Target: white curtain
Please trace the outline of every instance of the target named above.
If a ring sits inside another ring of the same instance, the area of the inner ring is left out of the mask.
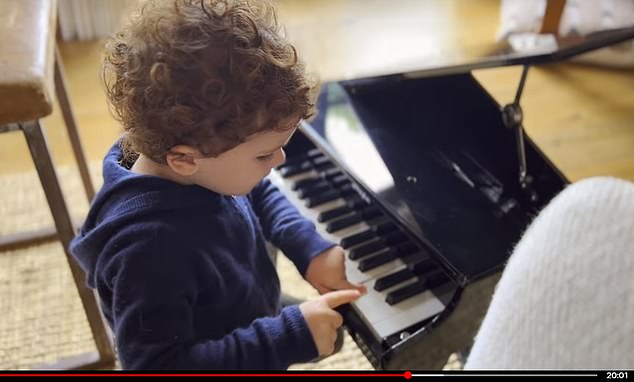
[[[103,38],[108,36],[117,31],[126,18],[130,11],[132,11],[141,0],[59,0],[59,13],[60,29],[63,40],[90,40]]]

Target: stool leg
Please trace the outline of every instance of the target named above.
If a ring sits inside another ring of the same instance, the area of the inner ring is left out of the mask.
[[[84,273],[69,253],[69,245],[75,234],[75,230],[61,190],[44,135],[39,121],[33,121],[20,125],[23,131],[52,214],[59,237],[66,255],[69,266],[86,314],[100,357],[99,361],[94,362],[89,366],[114,364],[114,355],[108,330],[102,318],[95,294],[86,286]],[[73,365],[79,367],[85,367],[88,365]]]
[[[82,147],[77,126],[66,89],[63,65],[59,49],[56,45],[55,50],[55,60],[54,71],[55,87],[58,100],[71,144],[81,176],[88,201],[90,203],[95,195],[95,191],[93,185],[85,156]]]

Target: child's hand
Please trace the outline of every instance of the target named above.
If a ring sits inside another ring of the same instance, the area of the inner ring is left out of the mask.
[[[332,354],[337,336],[337,330],[343,323],[343,318],[334,308],[353,301],[359,298],[361,294],[357,289],[346,289],[327,293],[315,299],[301,303],[299,307],[307,323],[320,357]]]
[[[313,258],[308,267],[304,278],[321,294],[336,290],[349,289],[356,289],[364,294],[368,291],[364,285],[351,283],[346,279],[344,258],[345,256],[343,248],[339,246],[334,246],[325,251]]]

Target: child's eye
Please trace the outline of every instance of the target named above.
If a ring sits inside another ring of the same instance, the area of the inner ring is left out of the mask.
[[[269,161],[273,158],[274,154],[272,153],[270,154],[268,154],[256,157],[257,160],[260,161],[264,162]]]

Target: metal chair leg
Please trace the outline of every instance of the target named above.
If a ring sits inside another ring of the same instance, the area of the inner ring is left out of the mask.
[[[75,234],[75,230],[63,196],[42,129],[39,120],[20,124],[23,131],[36,168],[53,217],[56,229],[66,255],[67,260],[86,314],[99,355],[96,360],[93,354],[92,358],[77,358],[71,362],[60,362],[64,367],[79,368],[100,367],[114,364],[115,355],[107,326],[103,320],[94,292],[86,286],[84,272],[70,255],[69,245]]]

